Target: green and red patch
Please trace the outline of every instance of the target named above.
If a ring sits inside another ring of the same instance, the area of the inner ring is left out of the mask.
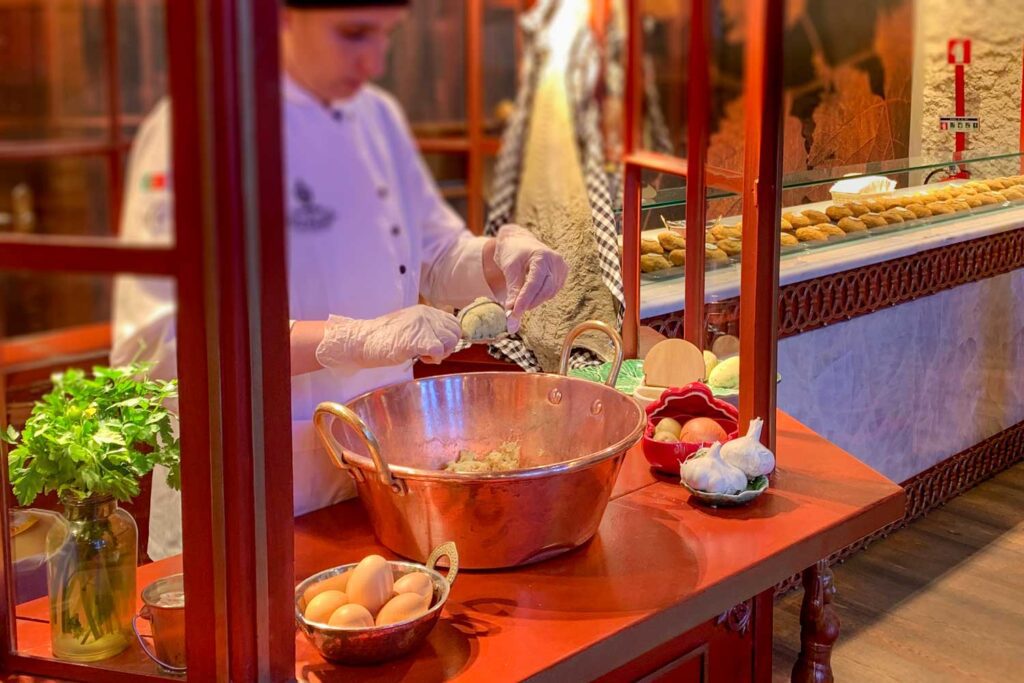
[[[167,173],[157,172],[153,172],[143,175],[141,183],[141,189],[145,191],[151,191],[167,189],[168,185]]]

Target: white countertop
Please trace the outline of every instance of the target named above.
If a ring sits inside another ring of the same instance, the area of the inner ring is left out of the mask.
[[[897,258],[944,246],[1024,227],[1024,204],[980,213],[962,214],[939,223],[850,241],[783,256],[780,265],[780,286],[800,282]],[[682,310],[684,306],[684,277],[651,281],[641,277],[641,320]],[[713,302],[733,298],[739,295],[740,265],[734,265],[708,271],[705,276],[705,302]],[[823,208],[832,202],[824,202],[799,208]]]

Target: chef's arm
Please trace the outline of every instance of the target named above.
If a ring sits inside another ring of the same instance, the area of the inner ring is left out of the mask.
[[[293,376],[328,368],[336,368],[350,371],[391,366],[401,366],[419,360],[429,363],[438,363],[454,351],[460,341],[462,333],[460,323],[453,315],[429,306],[417,305],[397,310],[376,318],[365,320],[332,315],[325,322],[299,321],[291,325],[291,363]]]
[[[425,245],[425,257],[421,274],[420,293],[434,305],[461,308],[480,296],[503,301],[505,296],[505,279],[495,260],[496,243],[494,238],[473,236],[453,217],[449,234],[445,235],[443,240],[437,239]]]
[[[323,369],[316,356],[316,351],[323,339],[326,321],[296,321],[292,327],[290,335],[290,347],[291,375],[296,376],[318,371]]]
[[[490,290],[495,295],[495,299],[500,301],[504,297],[506,290],[506,283],[504,274],[495,259],[496,248],[497,240],[489,237],[483,247],[482,256],[484,276]]]
[[[511,223],[500,228],[496,237],[473,237],[463,230],[424,270],[420,289],[433,303],[463,306],[479,296],[485,296],[503,304],[509,313],[509,332],[516,332],[525,313],[555,296],[565,282],[568,272],[567,264],[558,253],[548,247],[527,230]]]

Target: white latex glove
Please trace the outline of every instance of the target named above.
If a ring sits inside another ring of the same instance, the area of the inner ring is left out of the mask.
[[[505,307],[510,313],[508,321],[508,331],[514,333],[519,330],[522,317],[525,313],[555,296],[564,284],[568,274],[568,266],[559,254],[547,246],[526,229],[516,225],[505,225],[497,233],[494,259],[505,278],[507,295]]]
[[[453,315],[428,306],[416,305],[370,320],[359,320],[331,315],[325,325],[323,338],[316,350],[317,361],[324,367],[335,367],[353,364],[365,368],[400,365],[418,358],[428,363],[438,363],[454,351],[461,337],[461,326]]]

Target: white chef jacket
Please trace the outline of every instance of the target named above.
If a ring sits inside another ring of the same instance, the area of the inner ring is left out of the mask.
[[[325,106],[285,76],[282,81],[282,104],[290,318],[297,320],[326,320],[330,314],[368,320],[418,303],[420,294],[435,304],[461,306],[478,296],[493,296],[482,271],[483,238],[472,237],[457,214],[445,203],[417,151],[405,119],[394,99],[374,86],[366,86],[350,99]],[[317,403],[327,400],[344,402],[373,389],[412,378],[412,364],[363,370],[355,366],[326,369],[292,378],[294,513],[311,511],[355,495],[351,479],[332,465],[318,443],[311,421]],[[120,237],[133,242],[170,243],[173,239],[172,183],[189,181],[170,178],[170,106],[161,102],[138,131],[129,162]],[[156,377],[176,377],[176,356],[173,285],[169,281],[124,275],[115,282],[113,365],[137,359],[157,361]],[[163,472],[156,472],[153,485],[149,553],[155,560],[181,551],[180,496],[165,485]]]

